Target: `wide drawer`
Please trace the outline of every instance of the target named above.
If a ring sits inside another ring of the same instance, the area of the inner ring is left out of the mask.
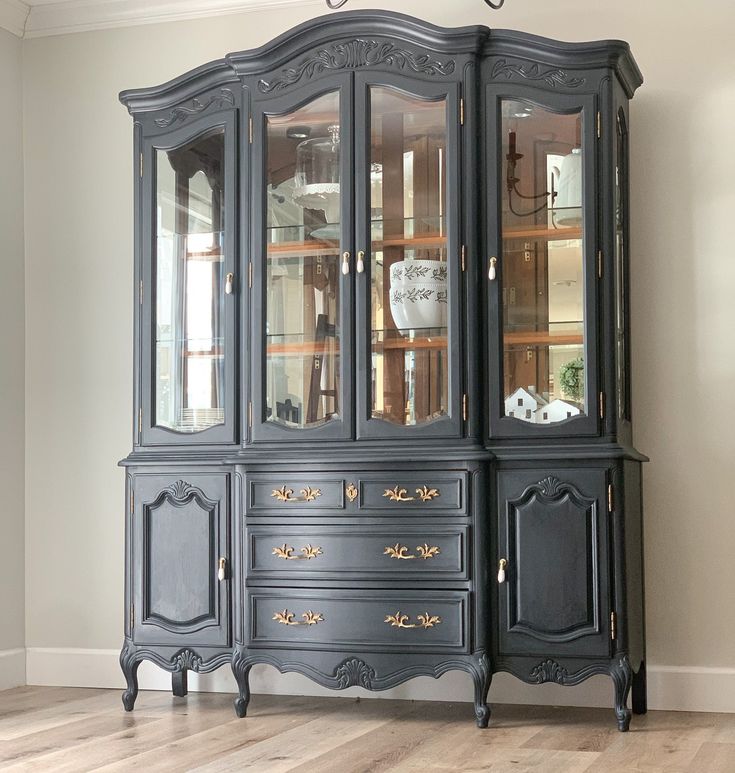
[[[321,513],[338,512],[373,514],[378,515],[398,512],[411,516],[431,514],[465,515],[467,511],[467,474],[463,472],[430,471],[350,471],[338,473],[311,473],[306,472],[274,474],[251,473],[247,477],[247,508],[249,512],[317,512]]]
[[[467,651],[468,611],[468,596],[467,592],[395,591],[322,591],[316,590],[282,591],[274,590],[249,590],[248,597],[250,616],[250,645],[329,649],[358,649],[430,651]]]
[[[432,526],[402,525],[398,527],[390,525],[366,528],[357,526],[328,527],[320,526],[287,527],[281,526],[251,526],[246,528],[247,574],[248,578],[271,577],[319,577],[324,574],[332,576],[348,576],[352,579],[374,579],[387,576],[398,579],[429,579],[433,577],[455,580],[467,580],[468,552],[467,526]]]

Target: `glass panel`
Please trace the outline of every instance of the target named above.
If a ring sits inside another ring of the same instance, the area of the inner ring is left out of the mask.
[[[340,109],[338,92],[331,92],[286,115],[268,117],[266,161],[267,184],[266,353],[266,416],[268,421],[290,427],[313,427],[337,418],[339,413],[340,335],[340,218],[342,194],[340,184]]]
[[[407,95],[386,87],[374,87],[370,89],[371,111],[371,171],[372,253],[371,280],[372,379],[372,416],[399,425],[417,425],[448,414],[448,285],[446,213],[446,100],[429,101]]]
[[[157,217],[155,269],[155,388],[154,425],[182,432],[197,432],[224,423],[224,195],[224,129],[220,129],[187,145],[170,151],[158,150],[156,154],[156,195]]]
[[[503,100],[502,107],[503,164],[502,223],[504,386],[504,415],[535,424],[555,424],[585,413],[586,380],[584,355],[585,313],[583,247],[583,178],[582,113],[558,114],[523,101]]]
[[[615,241],[616,305],[616,370],[618,410],[618,417],[630,421],[630,391],[628,375],[627,316],[627,237],[628,153],[628,138],[623,110],[618,115],[617,125],[616,200]]]

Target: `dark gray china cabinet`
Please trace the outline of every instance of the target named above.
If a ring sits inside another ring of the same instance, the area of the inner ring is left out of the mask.
[[[134,708],[139,663],[146,658],[172,673],[174,694],[186,694],[186,675],[231,664],[240,689],[235,711],[245,717],[249,699],[248,673],[256,663],[306,675],[325,687],[387,690],[413,677],[463,669],[472,677],[477,725],[488,725],[487,695],[494,672],[507,671],[527,682],[575,685],[594,674],[608,674],[614,682],[617,725],[627,731],[632,711],[646,711],[640,454],[631,444],[628,207],[628,101],[643,80],[625,42],[566,43],[478,26],[447,30],[392,12],[346,12],[310,21],[256,50],[227,55],[159,87],[123,92],[121,99],[135,119],[135,417],[133,450],[123,463],[127,473],[125,641],[121,655],[125,709]]]

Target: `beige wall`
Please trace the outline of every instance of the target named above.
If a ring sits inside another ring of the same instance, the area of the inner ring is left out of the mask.
[[[2,118],[0,122],[0,147],[3,153],[0,168],[0,462],[0,598],[0,651],[15,649],[24,646],[24,325],[23,206],[21,41],[0,28],[0,99],[2,106]]]
[[[732,0],[710,0],[705,7],[665,0],[625,0],[591,4],[585,0],[508,0],[502,12],[491,12],[481,0],[408,0],[390,5],[440,24],[486,23],[571,40],[617,37],[629,40],[646,79],[632,107],[633,266],[632,281],[635,442],[653,460],[645,469],[645,520],[649,662],[660,667],[735,669],[735,605],[730,600],[735,583],[735,515],[731,490],[735,441],[729,398],[735,387],[735,360],[731,339],[735,324],[735,263],[730,219],[735,211],[735,156],[732,139],[735,116],[735,85],[731,37],[735,16]],[[27,237],[28,504],[28,647],[116,649],[122,639],[123,535],[123,473],[114,465],[131,444],[132,180],[131,121],[115,97],[120,89],[156,84],[228,51],[252,47],[325,9],[321,2],[299,8],[25,41],[24,45]],[[351,1],[349,8],[370,7],[374,2]]]

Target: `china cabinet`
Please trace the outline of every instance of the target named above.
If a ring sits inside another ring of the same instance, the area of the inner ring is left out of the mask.
[[[186,674],[231,665],[240,689],[235,710],[244,717],[250,697],[248,675],[256,663],[303,674],[327,687],[385,690],[413,677],[463,669],[472,678],[477,725],[488,725],[487,695],[493,673],[507,670],[528,683],[577,684],[595,673],[613,677],[618,727],[628,729],[630,688],[636,713],[646,709],[640,453],[631,445],[628,219],[628,102],[642,79],[626,44],[616,41],[572,44],[478,26],[446,30],[397,13],[344,12],[308,22],[258,49],[227,55],[159,87],[123,92],[121,99],[135,120],[135,417],[132,453],[122,462],[127,472],[126,621],[121,663],[128,685],[122,700],[130,711],[137,695],[137,666],[147,658],[172,673],[174,694],[186,694]]]

